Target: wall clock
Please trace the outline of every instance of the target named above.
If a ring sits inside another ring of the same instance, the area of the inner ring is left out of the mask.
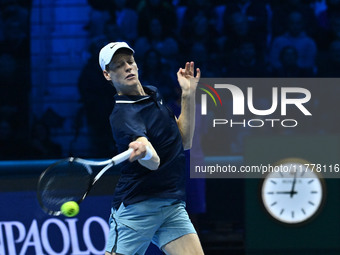
[[[276,220],[285,224],[299,224],[304,223],[312,219],[321,210],[325,197],[325,183],[320,173],[313,169],[311,163],[305,160],[297,158],[288,158],[278,162],[273,165],[275,171],[268,173],[261,184],[261,200],[266,211]]]

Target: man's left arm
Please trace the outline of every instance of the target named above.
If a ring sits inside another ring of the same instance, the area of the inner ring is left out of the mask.
[[[184,150],[190,149],[192,145],[192,141],[195,127],[195,97],[197,85],[201,75],[200,69],[198,67],[196,70],[196,76],[194,76],[195,71],[194,66],[194,62],[187,62],[184,69],[181,67],[177,73],[178,82],[182,90],[181,101],[181,113],[177,120],[177,124],[182,137]]]

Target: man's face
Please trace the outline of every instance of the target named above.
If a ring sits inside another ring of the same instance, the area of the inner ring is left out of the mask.
[[[107,80],[111,80],[118,92],[121,91],[125,91],[129,89],[128,87],[133,87],[139,84],[138,75],[138,68],[136,63],[132,54],[127,52],[117,52],[114,56],[112,60],[109,65],[109,70],[108,72],[104,71],[104,74]]]

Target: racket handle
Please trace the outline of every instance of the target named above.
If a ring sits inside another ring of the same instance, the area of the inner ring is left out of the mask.
[[[128,159],[130,156],[133,150],[132,148],[129,149],[113,157],[111,160],[114,165],[116,165]]]

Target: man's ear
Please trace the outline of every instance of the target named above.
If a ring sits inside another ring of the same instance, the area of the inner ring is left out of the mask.
[[[103,70],[103,74],[106,79],[106,80],[111,81],[111,77],[109,73],[105,70]]]

